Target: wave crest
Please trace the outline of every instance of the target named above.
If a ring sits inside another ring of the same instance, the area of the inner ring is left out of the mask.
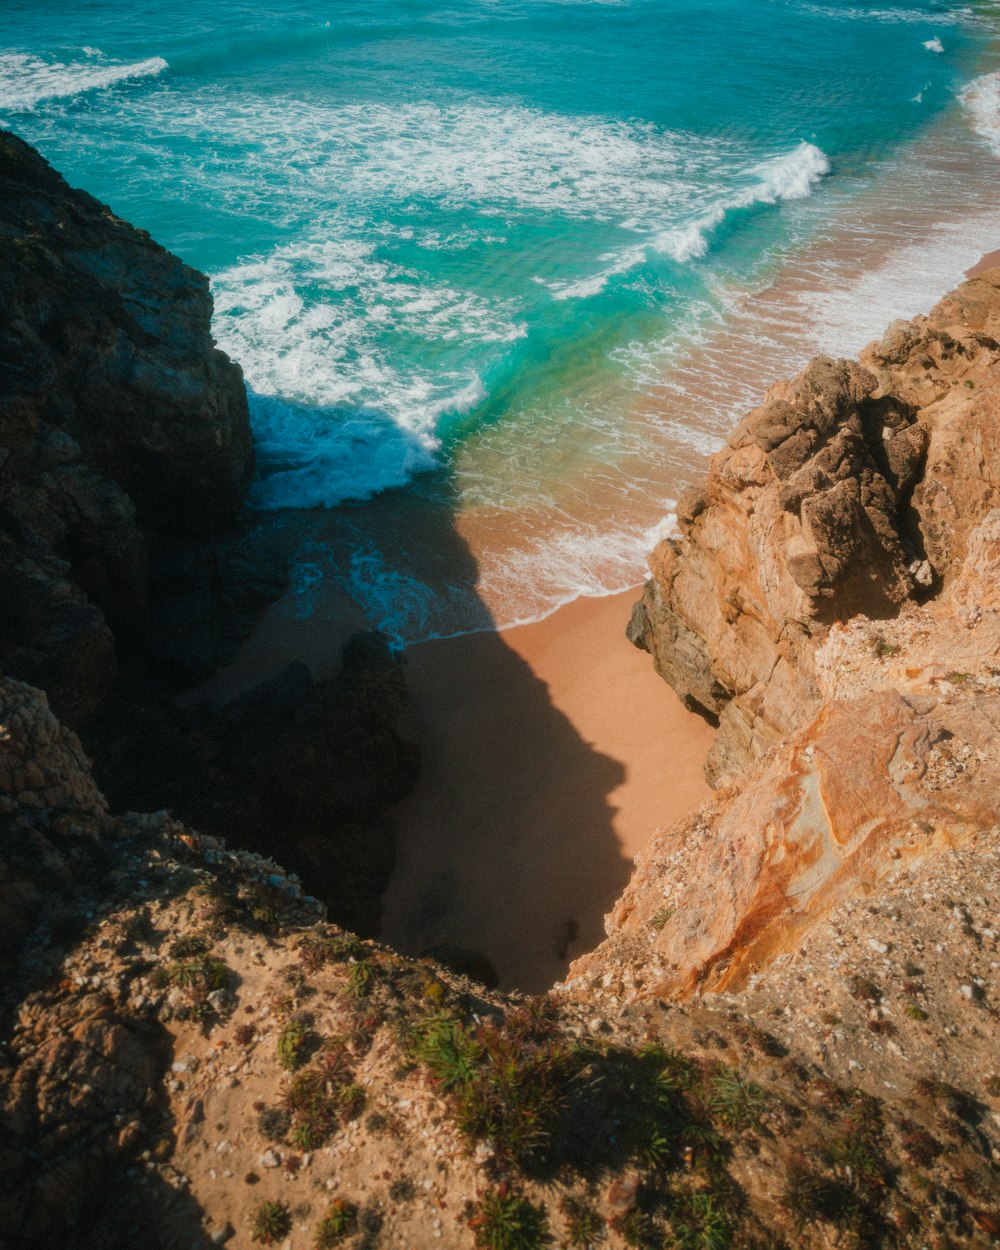
[[[702,216],[686,226],[665,232],[657,237],[656,249],[682,263],[706,255],[709,245],[709,236],[731,213],[761,204],[765,205],[806,198],[811,194],[813,188],[831,169],[830,162],[824,153],[813,144],[803,141],[790,153],[763,163],[751,171],[755,179],[749,186],[722,200]]]
[[[105,89],[127,81],[156,77],[168,69],[168,62],[161,57],[152,57],[138,62],[123,64],[95,63],[93,59],[85,62],[65,63],[44,60],[37,56],[21,53],[2,53],[0,57],[0,111],[16,113],[33,111],[39,104],[49,100],[67,99],[96,90]],[[93,58],[96,49],[86,49]]]

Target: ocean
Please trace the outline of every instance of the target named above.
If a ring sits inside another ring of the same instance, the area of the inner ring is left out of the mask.
[[[806,0],[339,0],[204,0],[196,5],[175,0],[0,0],[0,122],[35,145],[63,173],[212,278],[216,339],[245,369],[259,461],[251,501],[262,528],[286,529],[293,554],[293,588],[279,610],[301,621],[348,601],[399,644],[540,618],[574,597],[616,592],[641,581],[648,549],[670,529],[672,505],[744,410],[817,351],[852,355],[894,318],[922,312],[984,252],[1000,245],[1000,5],[978,3],[813,3]]]

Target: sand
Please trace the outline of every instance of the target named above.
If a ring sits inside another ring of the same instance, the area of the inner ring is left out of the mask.
[[[987,253],[972,267],[965,272],[965,276],[968,278],[974,277],[978,274],[992,268],[1000,267],[1000,250],[996,250]]]
[[[651,658],[626,642],[624,631],[637,591],[611,597],[579,599],[537,624],[418,645],[408,650],[408,677],[424,753],[424,773],[418,787],[399,809],[398,867],[386,896],[382,938],[411,954],[445,941],[476,949],[492,960],[504,986],[538,993],[562,977],[571,959],[596,945],[603,936],[603,916],[614,905],[631,873],[633,857],[656,829],[695,809],[709,793],[701,770],[713,733],[702,719],[686,711],[653,669]]]

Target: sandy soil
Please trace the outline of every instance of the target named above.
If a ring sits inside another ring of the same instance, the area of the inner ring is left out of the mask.
[[[686,711],[654,670],[650,658],[627,644],[624,631],[637,591],[611,597],[578,600],[541,622],[494,633],[421,644],[408,651],[408,674],[425,759],[423,778],[399,812],[399,866],[385,898],[383,938],[411,954],[446,941],[483,951],[494,964],[504,986],[538,992],[562,977],[569,961],[603,938],[603,920],[631,875],[632,858],[654,831],[696,807],[709,792],[700,771],[713,734],[704,721]]]

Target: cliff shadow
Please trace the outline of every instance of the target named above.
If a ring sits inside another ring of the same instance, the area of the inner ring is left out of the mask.
[[[586,742],[533,667],[532,639],[515,651],[476,592],[478,564],[456,527],[457,492],[448,466],[421,477],[413,487],[389,490],[367,503],[347,503],[333,509],[264,514],[262,524],[281,530],[290,546],[293,593],[269,609],[235,663],[202,692],[227,696],[295,661],[304,661],[318,677],[330,671],[342,637],[358,627],[381,629],[398,644],[401,620],[415,633],[468,632],[406,647],[404,660],[415,732],[422,754],[422,771],[411,794],[394,809],[397,865],[385,894],[380,937],[413,956],[443,946],[478,952],[493,964],[504,987],[539,993],[565,974],[570,960],[600,942],[604,919],[629,878],[633,864],[621,852],[612,796],[625,780],[625,765]],[[629,609],[623,603],[607,644],[631,652],[624,635]],[[559,614],[543,624],[539,647],[559,646]],[[585,670],[593,658],[584,652],[566,657]]]

